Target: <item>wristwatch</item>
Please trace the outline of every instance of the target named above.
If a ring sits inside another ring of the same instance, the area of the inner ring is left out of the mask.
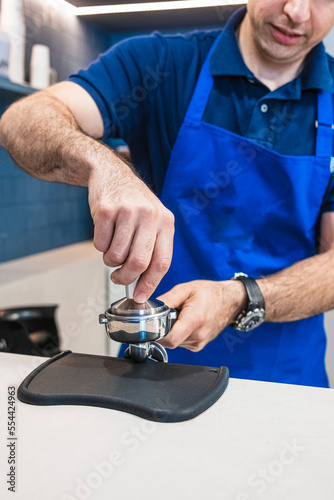
[[[243,273],[236,273],[232,279],[241,281],[245,287],[248,298],[248,306],[239,314],[234,322],[230,326],[236,330],[244,332],[247,332],[259,326],[265,319],[265,302],[263,296],[259,287],[255,280]]]

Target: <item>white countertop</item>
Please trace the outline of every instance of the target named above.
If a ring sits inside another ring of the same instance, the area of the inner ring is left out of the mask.
[[[215,405],[194,420],[175,424],[153,423],[125,413],[101,408],[77,406],[31,406],[16,400],[15,494],[7,490],[8,457],[7,404],[8,386],[18,386],[28,373],[46,359],[12,354],[0,354],[0,499],[13,498],[17,500],[105,500],[258,500],[330,500],[334,498],[334,390],[323,389],[232,379],[225,393]]]
[[[74,244],[39,253],[2,263],[0,263],[1,274],[0,275],[0,286],[7,285],[14,282],[18,282],[33,277],[37,274],[49,273],[50,270],[57,272],[62,266],[70,266],[79,260],[83,261],[88,260],[95,256],[102,261],[100,254],[95,248],[91,240]]]

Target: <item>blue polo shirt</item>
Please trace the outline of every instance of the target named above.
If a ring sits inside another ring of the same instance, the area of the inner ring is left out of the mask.
[[[120,137],[129,145],[133,164],[145,182],[159,195],[161,191],[172,150],[189,104],[203,63],[216,37],[223,31],[222,37],[211,58],[210,70],[214,78],[214,85],[202,120],[255,141],[272,150],[284,155],[314,155],[316,142],[317,92],[321,89],[333,93],[334,59],[325,53],[323,44],[317,45],[308,56],[302,73],[295,79],[272,92],[252,74],[243,61],[234,32],[245,14],[244,8],[233,15],[222,30],[206,31],[195,31],[187,34],[165,35],[155,32],[151,35],[134,37],[119,43],[111,48],[88,67],[71,76],[70,80],[85,88],[96,102],[103,118],[104,128],[103,140]],[[323,211],[334,211],[334,177],[333,174],[323,202]],[[197,144],[198,148],[205,148],[205,144]]]

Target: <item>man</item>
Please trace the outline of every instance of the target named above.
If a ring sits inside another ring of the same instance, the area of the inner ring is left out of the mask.
[[[232,376],[307,385],[328,386],[324,363],[326,343],[321,313],[334,307],[334,185],[331,174],[333,107],[333,61],[325,53],[321,41],[334,25],[334,2],[311,0],[250,0],[246,11],[238,12],[221,31],[196,33],[184,36],[161,36],[141,37],[119,44],[86,69],[62,83],[13,105],[1,119],[2,142],[20,167],[39,178],[88,186],[91,211],[95,226],[94,242],[108,266],[122,266],[111,274],[115,283],[129,284],[140,275],[134,298],[141,303],[152,294],[163,276],[158,292],[168,305],[181,308],[179,319],[162,343],[169,348],[184,347],[171,351],[170,360],[211,365],[228,365]],[[130,167],[98,140],[114,136],[124,138],[129,145],[134,166],[159,195],[161,202]],[[173,246],[174,219],[175,215],[175,237],[172,263],[168,272]]]

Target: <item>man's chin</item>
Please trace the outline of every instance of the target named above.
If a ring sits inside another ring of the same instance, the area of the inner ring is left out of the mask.
[[[276,42],[272,42],[265,44],[262,43],[258,46],[263,58],[273,63],[282,64],[292,64],[298,62],[302,63],[307,52],[303,50],[301,46],[287,46],[280,44]]]

